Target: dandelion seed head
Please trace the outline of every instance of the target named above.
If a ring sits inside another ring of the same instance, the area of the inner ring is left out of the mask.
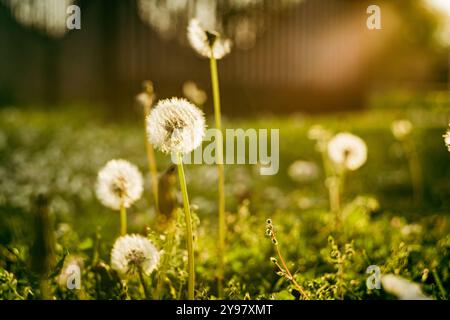
[[[190,45],[201,55],[208,58],[212,56],[216,59],[221,59],[231,51],[231,41],[228,39],[222,39],[218,33],[214,31],[208,31],[203,28],[198,20],[194,18],[190,22],[188,26],[188,30],[187,34]]]
[[[118,211],[122,205],[126,208],[130,207],[131,205],[141,197],[143,190],[143,179],[141,174],[137,167],[125,160],[117,159],[119,160],[110,160],[98,173],[96,189],[96,194],[101,203],[107,207]]]
[[[447,147],[449,152],[450,152],[450,129],[443,135],[444,141],[444,142],[446,146]]]
[[[300,160],[298,160],[293,163],[292,163],[288,169],[288,174],[292,180],[299,182],[307,182],[315,180],[318,176],[318,172],[319,170],[317,165],[313,162],[306,161]]]
[[[403,140],[408,136],[409,136],[413,128],[412,124],[409,120],[403,119],[395,121],[391,124],[391,130],[394,136],[397,140]]]
[[[349,170],[355,170],[359,168],[366,162],[367,158],[367,147],[364,141],[360,138],[352,134],[348,133],[339,133],[330,140],[328,144],[328,153],[330,158],[334,163],[344,167]]]
[[[157,266],[160,258],[160,254],[150,240],[140,235],[133,234],[123,236],[117,239],[111,252],[111,267],[115,270],[122,276],[131,276],[135,274],[140,270],[148,276]]]
[[[149,94],[145,92],[141,92],[136,96],[136,100],[138,104],[146,108],[150,108],[153,102],[153,97],[149,95]]]
[[[317,124],[310,127],[307,134],[309,139],[313,140],[317,140],[326,139],[330,137],[330,132],[321,125]]]
[[[389,274],[381,276],[381,282],[385,291],[396,296],[402,300],[429,300],[430,298],[425,295],[421,290],[419,285],[401,277],[393,274]]]
[[[202,112],[195,106],[185,99],[175,98],[160,100],[147,117],[146,120],[148,138],[150,143],[165,153],[175,152],[185,154],[190,152],[197,148],[202,142],[205,132],[205,120]]]
[[[401,231],[402,235],[407,236],[413,235],[417,235],[421,233],[422,232],[422,228],[420,225],[416,224],[409,224],[404,226],[403,226],[400,231]]]
[[[194,103],[199,106],[203,105],[206,101],[207,100],[207,96],[206,92],[199,88],[195,82],[191,81],[188,81],[184,83],[182,88],[184,96],[188,99]]]

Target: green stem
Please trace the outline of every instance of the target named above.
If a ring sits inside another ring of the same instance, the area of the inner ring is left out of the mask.
[[[143,273],[142,268],[139,268],[138,271],[139,278],[144,291],[145,299],[149,299],[150,297],[149,291],[146,283],[144,277]]]
[[[159,208],[158,185],[158,177],[156,161],[155,153],[152,144],[149,143],[147,138],[145,135],[146,148],[147,158],[149,170],[151,177],[152,190],[155,206],[156,213],[157,212],[159,212]],[[144,110],[144,123],[147,116],[150,112],[150,108],[146,107]]]
[[[411,142],[406,146],[409,151],[409,165],[410,169],[411,179],[414,195],[414,200],[416,205],[420,207],[422,204],[424,191],[423,193],[423,183],[422,170],[418,153],[413,143]]]
[[[127,231],[127,222],[126,209],[124,205],[122,204],[120,207],[120,232],[121,236],[122,236],[126,235]]]
[[[50,300],[52,299],[50,291],[50,285],[48,280],[43,278],[40,280],[39,286],[40,284],[41,298],[43,300]]]
[[[336,176],[334,176],[327,179],[330,179],[328,183],[330,207],[332,213],[334,214],[335,218],[335,227],[337,228],[339,224],[340,218],[340,178]]]
[[[218,282],[218,291],[219,299],[223,297],[224,260],[226,232],[225,211],[225,184],[224,169],[223,146],[223,142],[222,135],[219,136],[216,141],[216,155],[218,174],[218,222],[219,230],[218,234],[219,238],[217,251],[218,253],[218,268],[217,272]],[[215,123],[216,127],[222,134],[220,97],[218,73],[217,68],[217,63],[215,58],[211,55],[210,62],[210,67],[213,96],[214,105]]]
[[[436,283],[441,293],[442,298],[445,299],[446,299],[447,294],[445,289],[442,283],[436,270],[434,269],[432,269],[432,273]]]
[[[192,224],[191,219],[191,214],[188,195],[187,190],[186,181],[183,166],[182,160],[182,156],[179,152],[177,155],[178,161],[178,170],[181,192],[182,192],[184,209],[185,213],[186,233],[187,242],[188,260],[188,299],[193,301],[194,297],[195,276],[194,263],[193,240]]]

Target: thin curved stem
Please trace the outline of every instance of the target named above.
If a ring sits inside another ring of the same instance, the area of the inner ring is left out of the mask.
[[[183,166],[182,160],[182,156],[179,152],[177,155],[178,164],[178,170],[181,192],[182,192],[184,209],[185,213],[186,233],[187,244],[188,258],[188,299],[193,301],[194,297],[195,275],[194,262],[193,239],[192,225],[190,208],[185,176]]]
[[[158,181],[158,175],[157,170],[156,159],[154,150],[153,146],[149,142],[146,135],[145,136],[146,150],[149,172],[150,172],[152,188],[152,192],[154,200],[156,213],[157,212],[159,212]],[[150,112],[150,107],[146,106],[144,109],[144,123],[147,116]]]
[[[304,290],[298,283],[293,276],[288,268],[282,255],[279,249],[279,248],[278,244],[275,244],[277,254],[281,262],[286,273],[288,274],[289,278],[294,285],[297,289],[304,297],[305,299],[309,299],[309,297]]]
[[[219,136],[216,141],[216,158],[218,173],[218,223],[219,229],[218,236],[219,238],[217,251],[218,253],[218,267],[217,271],[218,285],[218,291],[219,299],[223,297],[224,260],[225,243],[226,235],[225,210],[225,185],[224,168],[223,145],[222,135]],[[216,127],[222,134],[220,97],[219,82],[216,59],[211,54],[210,63],[210,67],[213,96],[214,105],[215,123]]]

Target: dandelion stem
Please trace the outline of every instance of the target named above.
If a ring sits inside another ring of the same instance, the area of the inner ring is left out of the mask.
[[[143,272],[142,267],[139,267],[138,269],[138,273],[140,281],[144,291],[144,295],[146,299],[149,299],[150,297],[149,291],[147,285],[145,281]]]
[[[44,278],[41,278],[39,282],[41,294],[41,299],[44,300],[51,300],[50,286],[48,280]]]
[[[181,192],[182,192],[184,209],[185,213],[186,233],[187,242],[188,260],[188,299],[193,301],[194,297],[195,276],[194,265],[193,239],[191,215],[186,183],[182,160],[182,155],[179,153],[177,153],[178,170]]]
[[[434,269],[432,269],[432,273],[438,287],[441,293],[442,299],[446,299],[447,294],[445,289],[442,283],[436,270]]]
[[[156,161],[154,149],[152,145],[148,141],[147,137],[145,135],[147,159],[149,170],[151,177],[152,191],[154,199],[155,208],[156,212],[159,212],[158,183],[158,178]],[[144,109],[144,119],[146,118],[150,111],[150,107],[146,106]]]
[[[418,206],[422,206],[423,196],[423,182],[422,171],[420,162],[419,155],[413,143],[411,141],[407,146],[409,153],[409,164],[414,197],[415,204]]]
[[[335,216],[335,227],[337,228],[339,224],[340,218],[340,190],[341,178],[338,176],[334,176],[329,178],[328,184],[330,203],[330,208],[332,212]]]
[[[126,209],[124,205],[122,204],[120,207],[120,233],[122,236],[126,235],[127,231],[127,220]]]
[[[226,235],[225,210],[225,185],[223,153],[223,142],[222,135],[219,135],[216,141],[216,155],[218,174],[218,221],[219,229],[218,236],[219,238],[217,251],[218,253],[218,268],[217,272],[218,282],[218,291],[219,299],[223,297],[224,260],[225,243]],[[211,80],[212,84],[214,107],[216,129],[222,132],[219,83],[216,59],[211,54],[210,62]]]

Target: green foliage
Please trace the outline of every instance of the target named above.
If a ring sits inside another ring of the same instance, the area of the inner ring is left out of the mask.
[[[252,121],[235,120],[226,123],[226,127],[280,128],[280,172],[274,176],[260,176],[255,167],[226,166],[227,222],[225,299],[304,299],[294,281],[282,274],[274,262],[281,263],[273,243],[264,236],[266,218],[271,218],[277,232],[277,245],[295,282],[304,289],[310,299],[395,299],[383,290],[370,290],[366,288],[367,266],[378,265],[383,273],[393,273],[420,284],[425,294],[435,299],[447,299],[450,286],[450,237],[449,233],[450,157],[440,138],[447,124],[441,111],[408,110],[408,116],[415,125],[414,142],[419,153],[424,173],[424,202],[420,208],[413,203],[407,160],[395,147],[395,142],[389,131],[389,123],[398,116],[398,111],[373,110],[358,114],[340,114],[330,117],[265,118]],[[146,281],[153,299],[185,299],[187,253],[182,210],[176,210],[176,220],[169,229],[159,228],[153,206],[143,138],[143,129],[133,124],[105,124],[99,119],[70,112],[53,114],[5,109],[0,112],[0,136],[4,137],[0,146],[0,299],[37,299],[43,297],[46,283],[53,299],[144,299],[144,293],[138,279],[123,280],[110,266],[110,251],[119,231],[118,214],[102,207],[95,198],[94,189],[97,170],[112,158],[121,157],[136,163],[145,175],[145,189],[143,198],[129,210],[129,232],[145,234],[161,251],[161,265]],[[305,159],[321,165],[321,158],[314,148],[314,142],[307,138],[308,127],[318,122],[335,132],[342,130],[351,131],[362,137],[368,145],[369,154],[367,164],[359,170],[348,175],[342,203],[341,224],[337,230],[334,226],[334,216],[329,212],[327,191],[324,182],[325,174],[322,170],[316,180],[303,183],[291,181],[287,173],[288,166],[297,159]],[[190,196],[192,201],[196,263],[196,299],[216,299],[217,228],[216,213],[216,169],[211,166],[187,165],[186,170]],[[44,221],[52,237],[41,236],[49,243],[36,243],[33,200],[39,193],[48,196],[48,211],[54,219]],[[64,273],[71,258],[81,265],[81,289],[67,289]],[[163,173],[170,165],[168,157],[158,155],[158,170]],[[36,270],[33,256],[41,257],[41,267]],[[171,207],[178,202],[177,196],[171,196]]]

